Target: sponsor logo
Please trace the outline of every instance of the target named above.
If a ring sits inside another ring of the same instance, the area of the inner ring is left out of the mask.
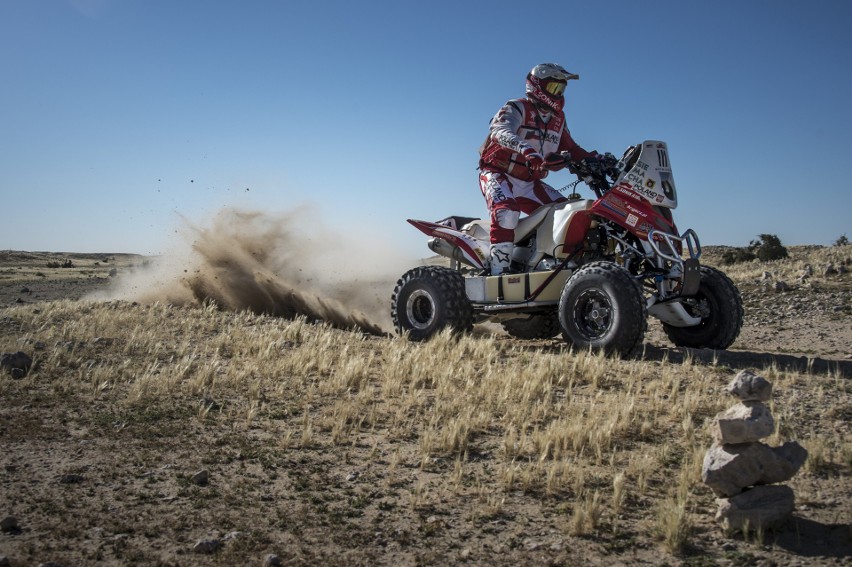
[[[635,227],[639,220],[637,216],[633,214],[629,214],[627,218],[626,223],[630,226]]]
[[[627,207],[628,211],[633,213],[634,214],[643,218],[647,218],[647,216],[646,212],[631,206],[628,203]]]

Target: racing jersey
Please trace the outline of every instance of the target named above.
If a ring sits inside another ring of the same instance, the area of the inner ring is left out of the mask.
[[[523,153],[531,149],[544,157],[554,152],[569,151],[572,161],[578,161],[594,155],[578,145],[573,139],[565,124],[564,111],[553,112],[549,121],[543,121],[533,103],[524,98],[510,100],[500,109],[491,121],[489,134],[480,151],[479,168],[504,172],[513,177],[527,181],[533,179]]]

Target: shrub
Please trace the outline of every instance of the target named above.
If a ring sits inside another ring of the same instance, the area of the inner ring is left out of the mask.
[[[759,234],[757,240],[751,241],[748,247],[750,251],[754,253],[759,260],[764,261],[783,259],[788,257],[788,251],[782,244],[778,236],[770,234]]]
[[[745,248],[733,248],[724,251],[721,258],[721,262],[725,265],[729,265],[737,263],[750,261],[756,258],[755,254]]]
[[[845,246],[849,244],[849,241],[845,234],[843,234],[835,241],[834,246]]]

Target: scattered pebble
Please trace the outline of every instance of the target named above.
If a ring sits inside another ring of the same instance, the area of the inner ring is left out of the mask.
[[[193,547],[193,552],[200,554],[213,554],[221,547],[221,543],[216,539],[202,539],[197,542]]]
[[[63,474],[59,479],[60,484],[76,484],[81,482],[85,479],[82,475],[78,474]]]
[[[199,486],[206,486],[209,482],[209,473],[206,469],[202,469],[194,474],[190,479],[191,482]]]
[[[0,531],[7,533],[13,533],[19,531],[20,527],[18,521],[16,517],[10,515],[0,520]]]

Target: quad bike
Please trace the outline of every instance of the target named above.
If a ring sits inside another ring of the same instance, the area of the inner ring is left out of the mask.
[[[670,212],[678,203],[665,142],[649,141],[628,148],[620,160],[611,155],[572,163],[568,155],[549,155],[547,162],[553,170],[565,167],[579,178],[568,187],[572,188],[583,180],[597,195],[594,201],[573,193],[563,202],[545,205],[520,220],[516,230],[511,273],[489,276],[489,222],[456,216],[434,222],[407,220],[430,238],[428,245],[432,251],[449,259],[449,266],[427,265],[408,270],[398,281],[393,292],[391,314],[396,331],[412,340],[426,340],[446,327],[464,333],[476,323],[495,320],[513,337],[524,339],[550,339],[560,334],[567,343],[626,357],[641,351],[649,314],[660,320],[668,338],[677,346],[726,350],[739,334],[743,319],[742,299],[736,287],[726,275],[715,268],[700,265],[701,246],[692,228],[679,234]]]

